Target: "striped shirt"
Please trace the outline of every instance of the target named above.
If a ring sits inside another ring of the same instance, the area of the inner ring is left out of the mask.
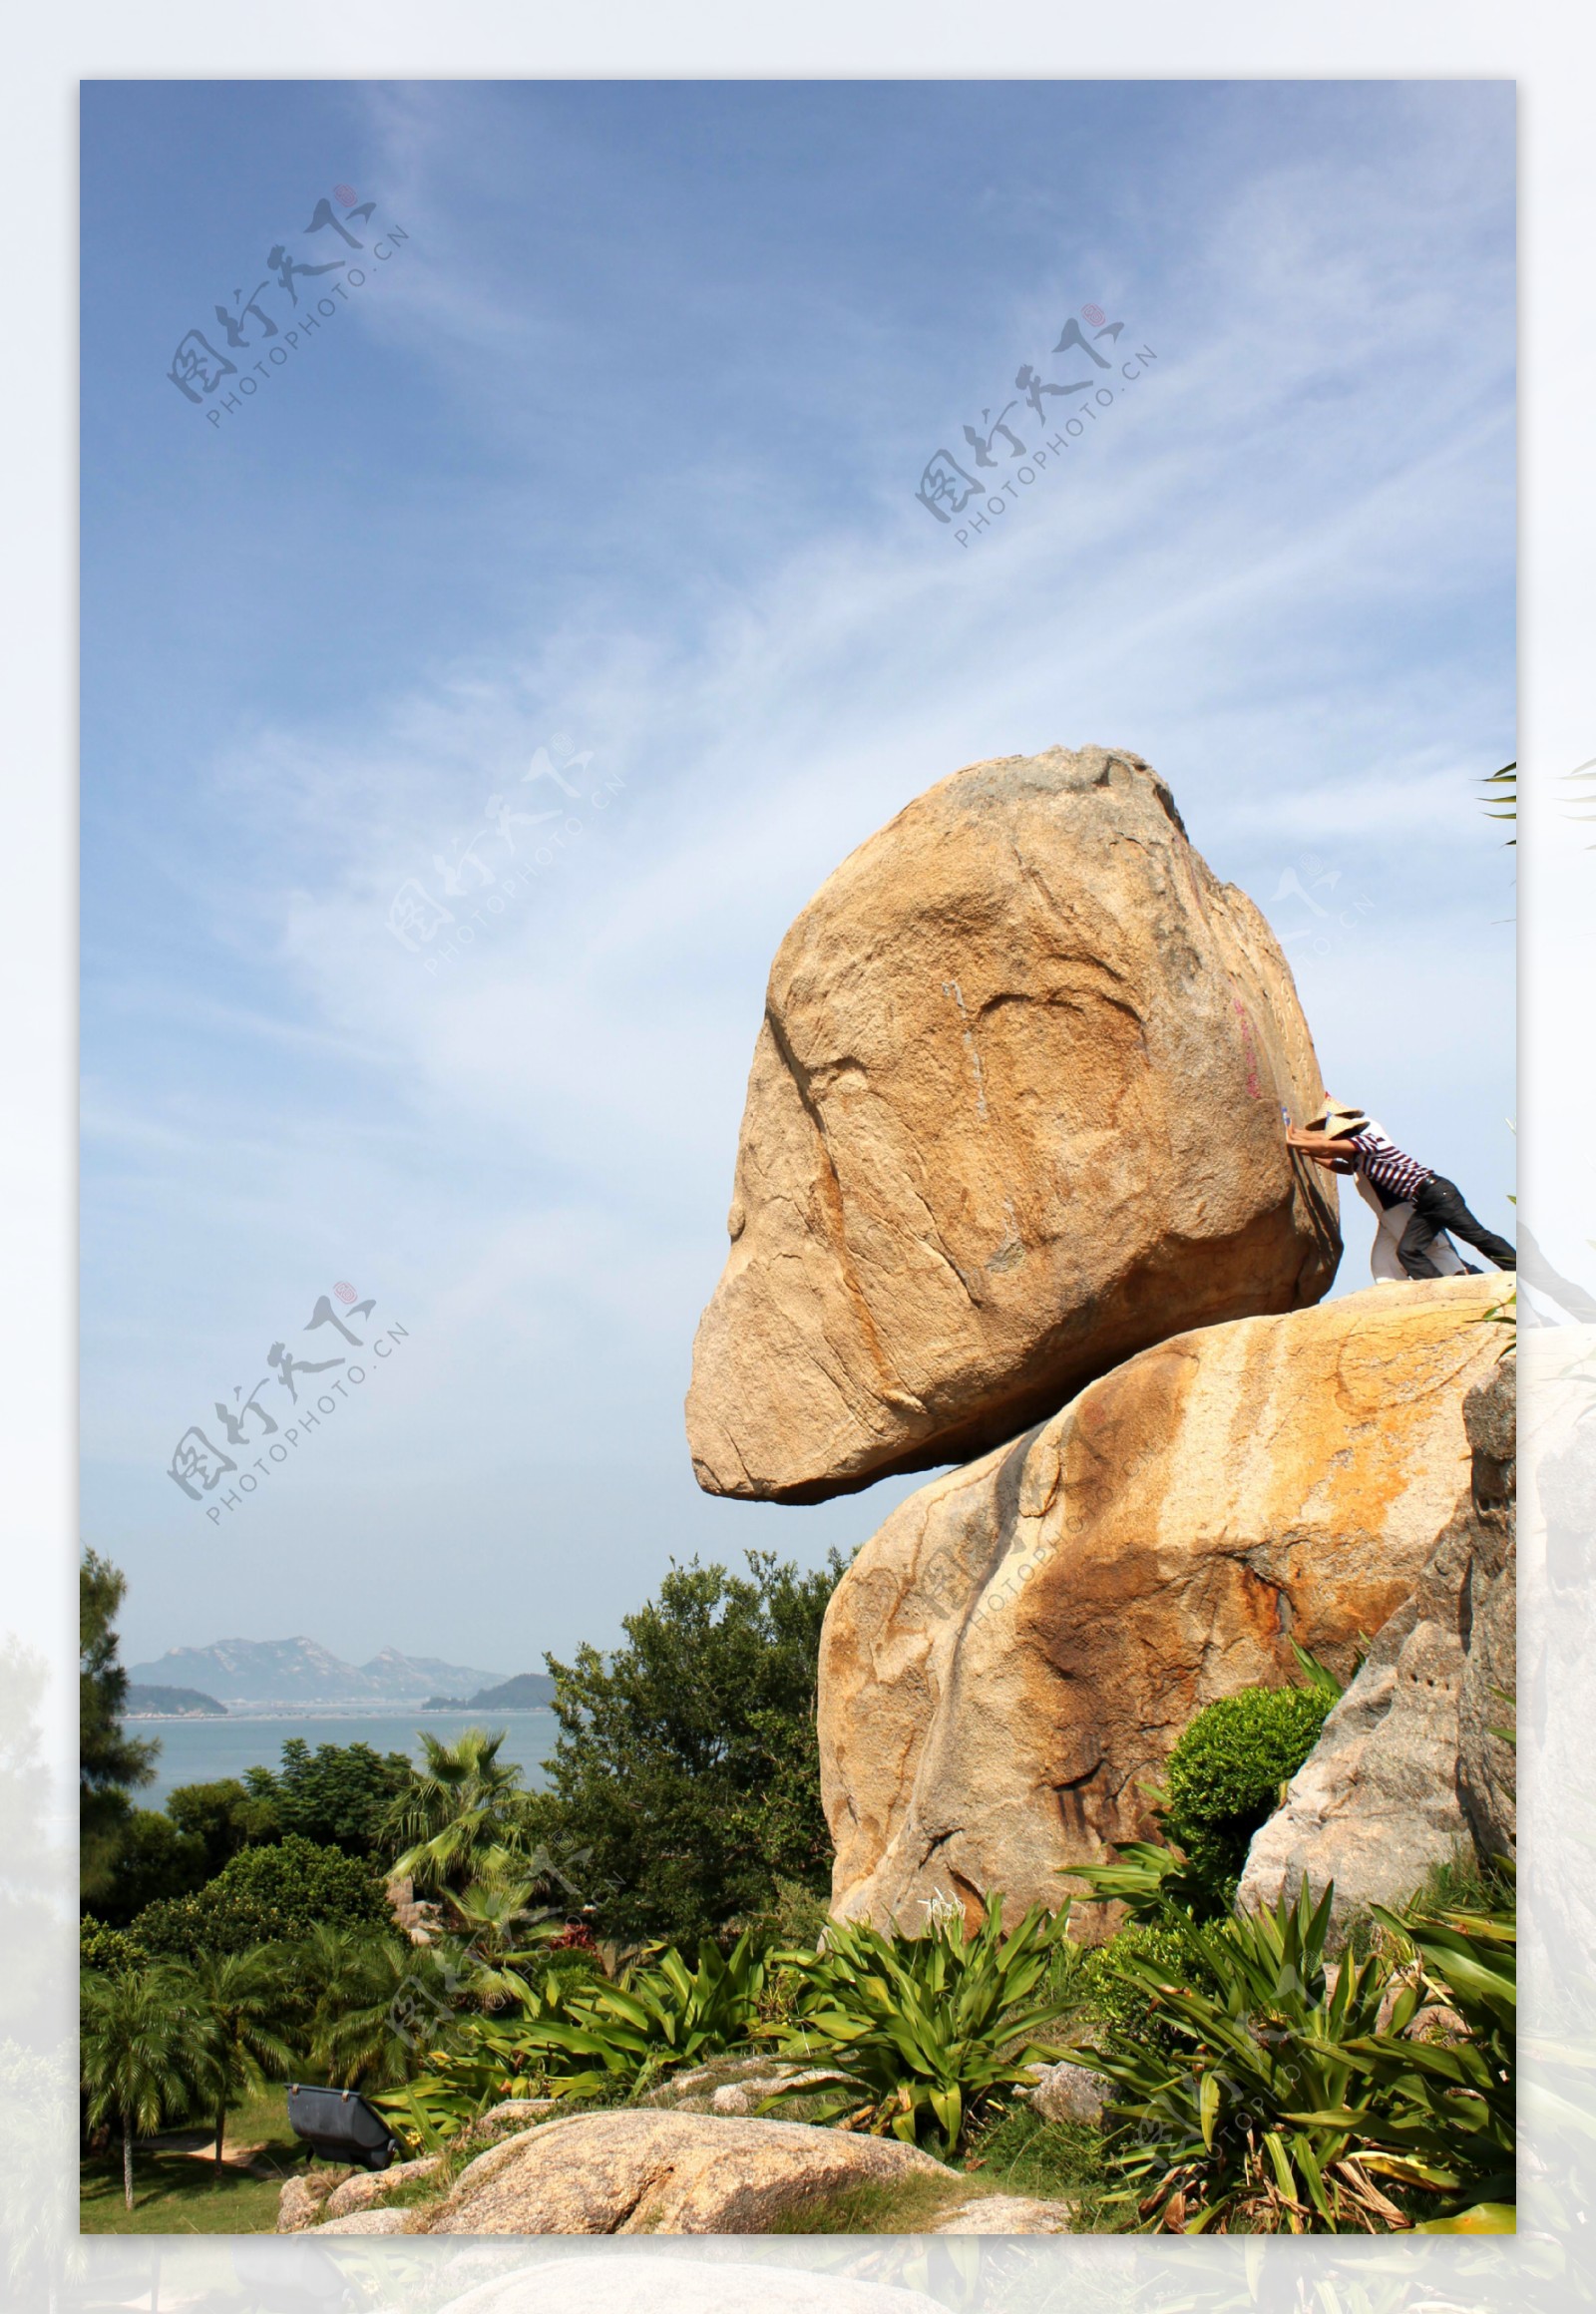
[[[1422,1165],[1396,1148],[1378,1125],[1372,1121],[1360,1132],[1348,1137],[1356,1168],[1368,1178],[1386,1205],[1408,1202],[1423,1183],[1434,1178],[1433,1170]]]

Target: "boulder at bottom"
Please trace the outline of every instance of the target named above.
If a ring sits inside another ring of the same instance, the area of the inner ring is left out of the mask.
[[[972,1918],[987,1891],[1002,1891],[1011,1916],[1033,1901],[1056,1907],[1070,1885],[1059,1873],[1156,1829],[1146,1789],[1198,1710],[1244,1687],[1300,1681],[1294,1640],[1349,1678],[1361,1635],[1377,1632],[1409,1597],[1468,1476],[1461,1400],[1499,1352],[1500,1329],[1481,1322],[1500,1290],[1491,1280],[1471,1277],[1371,1289],[1306,1311],[1203,1328],[1144,1351],[1088,1387],[1037,1430],[908,1497],[852,1562],[827,1609],[820,1654],[819,1735],[824,1805],[836,1847],[833,1912],[917,1932],[938,1904],[959,1903]],[[1110,1924],[1105,1907],[1077,1907],[1076,1923],[1089,1934]]]
[[[442,2205],[417,2228],[439,2234],[744,2234],[768,2231],[774,2220],[830,2198],[850,2185],[897,2182],[910,2173],[949,2178],[955,2174],[915,2147],[828,2128],[772,2121],[627,2110],[552,2121],[494,2147],[467,2167]]]
[[[1285,1801],[1252,1841],[1238,1895],[1239,1909],[1272,1904],[1307,1881],[1316,1896],[1335,1883],[1334,1924],[1372,1903],[1399,1903],[1419,1889],[1429,1870],[1468,1846],[1471,1819],[1479,1846],[1512,1853],[1512,1751],[1488,1727],[1511,1720],[1514,1487],[1514,1362],[1507,1359],[1465,1397],[1462,1416],[1471,1455],[1470,1479],[1409,1600],[1381,1629],[1364,1665],[1327,1721],[1316,1748],[1287,1789]],[[1469,1698],[1469,1778],[1460,1759],[1459,1706]],[[1498,1679],[1510,1693],[1491,1698]]]

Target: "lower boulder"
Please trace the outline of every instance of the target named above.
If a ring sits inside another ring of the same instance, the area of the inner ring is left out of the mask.
[[[1372,1903],[1400,1903],[1421,1886],[1429,1870],[1473,1843],[1483,1855],[1515,1853],[1514,1754],[1496,1729],[1511,1718],[1514,1677],[1514,1519],[1515,1367],[1508,1359],[1466,1395],[1462,1411],[1470,1462],[1469,1480],[1409,1599],[1381,1629],[1360,1672],[1327,1720],[1314,1751],[1288,1787],[1284,1803],[1253,1838],[1238,1895],[1238,1908],[1272,1905],[1307,1882],[1316,1895],[1335,1883],[1334,1924]]]
[[[1347,1678],[1364,1635],[1380,1631],[1410,1597],[1468,1473],[1461,1400],[1497,1357],[1500,1330],[1481,1322],[1499,1294],[1494,1281],[1472,1277],[1368,1290],[1304,1311],[1207,1327],[1144,1351],[1092,1384],[1036,1430],[912,1494],[859,1553],[831,1600],[821,1645],[819,1727],[824,1804],[836,1848],[833,1913],[913,1930],[950,1901],[974,1917],[987,1890],[1002,1890],[1012,1913],[1037,1900],[1055,1907],[1068,1887],[1059,1872],[1156,1828],[1144,1788],[1199,1709],[1244,1687],[1296,1680],[1295,1640]],[[1087,1932],[1110,1923],[1106,1907],[1077,1907]]]
[[[912,2173],[951,2179],[955,2174],[919,2149],[897,2142],[794,2122],[630,2109],[552,2121],[494,2147],[464,2169],[445,2201],[416,2228],[438,2234],[749,2234],[769,2231],[773,2221],[827,2200],[851,2185],[897,2183]]]

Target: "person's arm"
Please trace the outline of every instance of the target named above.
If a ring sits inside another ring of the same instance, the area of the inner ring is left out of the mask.
[[[1288,1125],[1287,1138],[1289,1144],[1317,1157],[1337,1157],[1352,1163],[1353,1153],[1347,1136],[1331,1136]]]
[[[1354,1174],[1357,1170],[1355,1158],[1349,1147],[1347,1138],[1322,1135],[1287,1125],[1287,1137],[1289,1145],[1300,1150],[1322,1168],[1344,1175]]]

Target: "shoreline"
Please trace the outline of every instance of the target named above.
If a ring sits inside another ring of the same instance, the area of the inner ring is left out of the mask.
[[[306,1719],[394,1719],[458,1717],[478,1709],[469,1705],[434,1708],[429,1712],[418,1705],[368,1706],[344,1706],[306,1705],[301,1707],[227,1708],[217,1714],[123,1714],[125,1722],[178,1724],[266,1723]],[[550,1715],[551,1706],[499,1707],[484,1711],[483,1716],[492,1720]]]

